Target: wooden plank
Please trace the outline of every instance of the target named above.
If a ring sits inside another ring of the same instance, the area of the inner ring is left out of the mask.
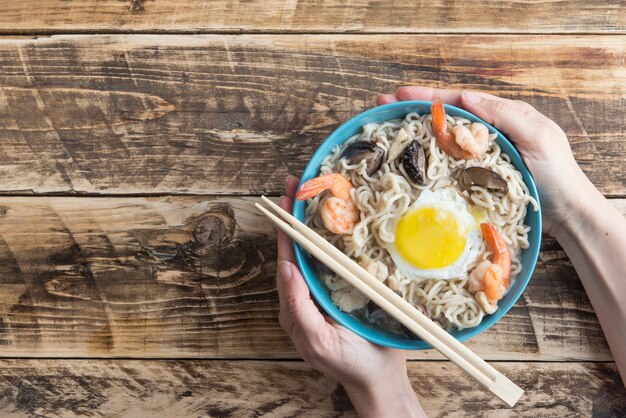
[[[252,207],[257,198],[204,197],[116,198],[55,197],[5,197],[0,199],[0,331],[0,357],[230,357],[297,358],[290,342],[277,323],[278,306],[275,288],[275,238],[271,225]],[[469,342],[470,347],[487,359],[568,360],[612,360],[596,317],[573,268],[555,241],[546,240],[533,278],[519,302],[493,327]],[[432,359],[441,357],[432,351],[410,353],[412,358]],[[625,201],[618,201],[626,213]]]
[[[316,148],[339,124],[373,105],[375,94],[393,91],[402,83],[477,89],[528,101],[559,123],[567,133],[580,165],[605,195],[626,197],[626,71],[624,67],[626,36],[480,36],[384,35],[212,36],[59,36],[43,39],[0,39],[0,189],[2,193],[170,194],[239,194],[280,193],[287,173],[300,173]]]
[[[2,417],[31,416],[123,416],[127,417],[218,416],[222,417],[291,416],[317,417],[322,416],[356,416],[344,389],[300,362],[250,361],[204,361],[26,360],[1,360],[0,365],[0,389],[3,394],[0,409]],[[617,417],[626,414],[626,392],[613,363],[495,363],[496,367],[516,381],[526,392],[514,409],[510,409],[482,389],[448,362],[409,362],[409,376],[428,417],[518,416],[523,417],[552,416],[588,416]]]
[[[70,2],[59,0],[38,1],[4,0],[0,24],[0,32],[11,33],[118,32],[313,32],[458,32],[501,33],[505,32],[544,33],[613,33],[626,31],[626,16],[623,0],[567,1],[486,2],[477,0],[459,0],[452,2],[442,0],[405,2],[398,0],[379,2],[360,0],[345,2],[334,0],[261,1],[213,0],[209,2],[198,0],[74,0]]]

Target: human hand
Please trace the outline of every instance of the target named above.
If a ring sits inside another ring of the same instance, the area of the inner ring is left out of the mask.
[[[277,284],[280,302],[279,320],[282,328],[286,331],[302,358],[314,368],[343,385],[360,414],[370,416],[419,416],[424,413],[418,403],[407,376],[406,361],[404,351],[378,346],[363,339],[321,313],[316,306],[310,296],[309,290],[296,264],[292,241],[283,231],[278,231],[278,254],[279,258]],[[286,195],[281,197],[279,206],[291,213],[298,180],[295,176],[287,178]]]
[[[555,236],[572,215],[572,208],[583,205],[590,195],[597,195],[595,189],[580,169],[574,158],[566,135],[556,123],[537,111],[526,102],[501,98],[487,93],[438,89],[427,87],[413,86],[399,88],[395,94],[379,95],[376,99],[377,105],[409,100],[424,100],[431,101],[438,97],[446,103],[466,109],[494,126],[505,134],[516,146],[536,182],[543,211],[544,231],[549,234]]]

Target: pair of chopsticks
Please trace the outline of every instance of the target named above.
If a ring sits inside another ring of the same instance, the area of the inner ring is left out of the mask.
[[[258,203],[255,204],[273,223],[312,255],[357,289],[393,317],[457,365],[512,408],[523,394],[523,390],[440,327],[408,302],[398,295],[317,233],[263,195],[262,200],[281,216],[285,221],[270,212]]]

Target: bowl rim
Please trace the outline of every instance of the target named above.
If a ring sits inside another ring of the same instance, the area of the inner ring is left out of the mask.
[[[538,234],[536,244],[523,251],[530,252],[530,263],[526,277],[516,277],[516,282],[523,280],[513,297],[502,303],[498,302],[498,309],[493,314],[485,315],[477,326],[465,329],[463,334],[459,336],[451,333],[458,341],[463,342],[485,331],[503,317],[520,298],[531,278],[534,272],[540,249],[542,226],[541,207],[537,190],[534,180],[523,159],[512,142],[507,139],[499,130],[479,117],[461,108],[444,103],[444,109],[454,116],[463,117],[473,122],[479,122],[485,124],[491,133],[497,133],[496,142],[503,148],[508,148],[504,152],[510,156],[513,165],[520,171],[532,197],[537,201],[538,211],[529,210],[526,216],[535,211],[536,227]],[[342,311],[334,304],[330,298],[321,298],[319,293],[327,290],[316,274],[310,274],[304,266],[308,264],[306,258],[308,253],[294,242],[294,250],[298,266],[307,285],[312,295],[324,311],[340,324],[361,337],[378,345],[394,348],[410,350],[420,350],[433,348],[421,339],[405,339],[386,334],[378,335],[368,332],[368,325],[350,314]],[[305,181],[317,175],[319,171],[319,165],[312,167],[312,161],[322,161],[329,153],[323,150],[325,144],[338,141],[336,145],[341,145],[351,136],[343,132],[353,130],[356,123],[359,129],[366,124],[361,122],[368,117],[390,109],[431,106],[433,102],[429,101],[401,101],[375,107],[358,114],[336,128],[319,146],[308,162],[300,180],[298,187]],[[295,200],[292,212],[297,219],[303,221],[304,210],[307,202]],[[406,115],[412,111],[407,109]]]

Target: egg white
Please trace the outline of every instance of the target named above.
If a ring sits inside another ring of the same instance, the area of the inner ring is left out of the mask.
[[[460,229],[464,231],[466,239],[466,243],[462,253],[453,264],[442,268],[432,269],[421,269],[416,267],[403,258],[399,252],[394,242],[388,247],[388,251],[399,270],[406,278],[417,281],[432,279],[441,279],[445,280],[468,277],[468,267],[479,255],[481,248],[479,225],[469,212],[467,202],[452,188],[446,188],[435,191],[424,190],[403,216],[407,216],[421,207],[431,207],[437,210],[447,211],[454,214]],[[394,226],[394,231],[397,226],[398,220]]]

